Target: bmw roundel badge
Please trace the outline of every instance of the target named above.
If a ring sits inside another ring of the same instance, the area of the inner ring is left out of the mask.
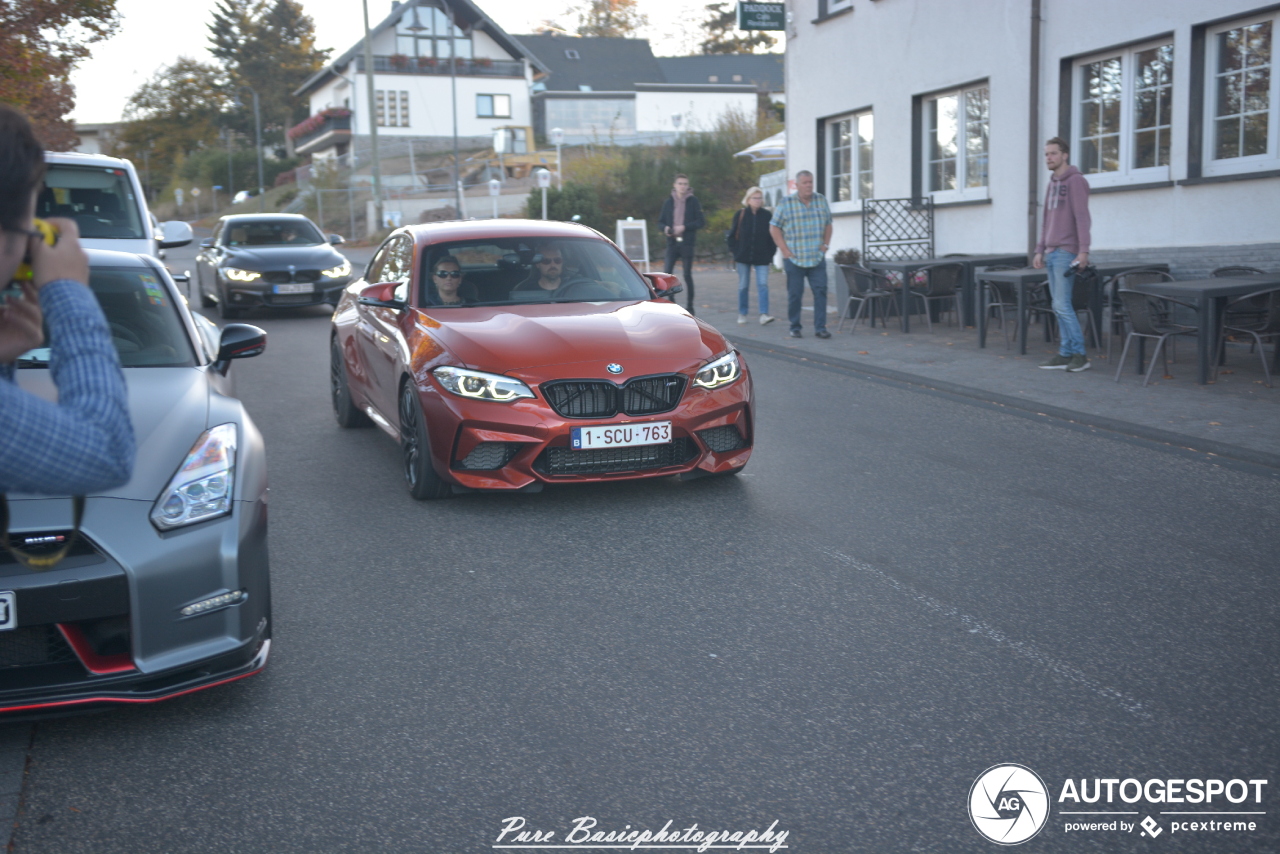
[[[611,363],[607,365],[607,370],[612,374],[618,374],[622,373],[624,369],[622,365],[615,363]]]

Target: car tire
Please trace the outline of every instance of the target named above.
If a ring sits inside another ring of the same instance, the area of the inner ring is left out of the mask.
[[[345,363],[339,342],[335,337],[331,344],[331,397],[335,417],[339,425],[344,428],[358,428],[371,426],[372,422],[367,415],[354,404],[348,383]]]
[[[212,308],[218,303],[204,290],[199,264],[196,264],[196,284],[200,305],[205,308]]]
[[[411,496],[419,500],[429,500],[447,497],[452,491],[450,485],[442,480],[434,469],[425,420],[414,384],[407,382],[402,387],[399,403],[400,431],[404,474]]]

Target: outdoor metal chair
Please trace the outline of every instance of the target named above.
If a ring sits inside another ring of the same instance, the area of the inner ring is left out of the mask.
[[[892,294],[887,277],[856,265],[837,264],[847,283],[849,291],[849,297],[838,324],[837,331],[841,330],[846,319],[853,319],[853,331],[859,318],[863,316],[869,303],[872,307],[870,318],[874,327],[876,301],[891,299]],[[886,309],[882,307],[880,315],[882,325],[886,325]],[[850,315],[854,302],[858,303],[856,312]]]
[[[1167,297],[1161,297],[1129,289],[1120,289],[1117,295],[1126,313],[1130,327],[1117,367],[1115,382],[1119,381],[1130,345],[1134,338],[1155,338],[1157,342],[1151,357],[1150,364],[1144,376],[1143,386],[1148,385],[1157,357],[1161,359],[1162,367],[1167,374],[1167,364],[1165,343],[1170,337],[1200,333],[1199,327],[1176,323],[1171,320],[1173,303],[1195,312],[1193,304]],[[1143,368],[1140,362],[1137,368]]]
[[[1255,275],[1265,275],[1265,271],[1257,268],[1245,266],[1234,265],[1221,267],[1213,270],[1210,276],[1214,278],[1225,277],[1235,277]]]
[[[1263,345],[1263,339],[1280,337],[1280,288],[1273,287],[1236,298],[1228,302],[1221,333],[1219,337],[1219,352],[1213,368],[1213,376],[1216,381],[1219,366],[1225,358],[1226,337],[1228,332],[1250,336],[1261,360],[1264,372],[1264,383],[1268,388],[1272,388],[1270,371]],[[1229,321],[1233,306],[1248,305],[1251,312],[1261,305],[1261,312],[1250,320],[1240,321]],[[1276,346],[1280,351],[1280,342]]]
[[[1160,270],[1139,267],[1113,275],[1103,286],[1104,298],[1104,326],[1107,330],[1106,345],[1106,359],[1111,359],[1113,335],[1125,333],[1128,320],[1123,304],[1118,296],[1119,289],[1128,289],[1145,284],[1175,281],[1170,273]]]
[[[909,298],[919,298],[923,303],[927,327],[931,332],[931,303],[950,301],[950,307],[946,313],[956,312],[958,307],[958,292],[964,277],[964,265],[956,263],[942,263],[925,266],[917,270],[909,292]]]
[[[1265,298],[1252,300],[1232,301],[1232,306],[1227,309],[1223,316],[1224,325],[1251,325],[1261,320],[1266,308]],[[1217,268],[1211,274],[1212,278],[1227,277],[1244,277],[1256,275],[1265,275],[1265,271],[1252,267],[1235,265]],[[1254,345],[1252,344],[1249,352],[1253,352]]]
[[[1083,271],[1079,271],[1073,275],[1072,306],[1078,317],[1083,313],[1086,321],[1082,326],[1082,331],[1092,335],[1094,346],[1100,350],[1102,346],[1101,339],[1090,305],[1097,279],[1097,270],[1090,266]],[[1027,306],[1030,315],[1043,314],[1047,330],[1056,330],[1056,313],[1053,307],[1050,290],[1046,283],[1043,287],[1043,294],[1040,300]]]
[[[1006,282],[983,281],[982,284],[986,294],[986,309],[989,315],[994,312],[998,314],[1006,342],[1006,349],[1010,349],[1011,343],[1009,326],[1006,322],[1005,311],[1011,312],[1017,322],[1017,302],[1016,285]],[[1028,289],[1028,297],[1030,302],[1042,301],[1044,289],[1041,284]],[[1021,267],[1013,265],[993,265],[982,269],[986,271],[997,271],[1021,269]],[[1015,332],[1017,327],[1015,322],[1014,328]]]

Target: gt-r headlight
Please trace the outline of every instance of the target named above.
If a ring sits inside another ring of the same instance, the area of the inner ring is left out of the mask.
[[[454,367],[438,367],[433,372],[434,376],[450,392],[466,398],[507,402],[522,398],[535,398],[534,394],[526,384],[510,377]]]
[[[223,516],[231,512],[234,487],[237,429],[235,423],[225,423],[205,431],[194,444],[185,461],[159,496],[150,515],[151,521],[161,532]]]
[[[738,379],[741,374],[741,367],[736,353],[730,353],[707,364],[695,375],[694,384],[707,389],[715,389],[731,383]]]
[[[349,260],[345,259],[339,265],[322,271],[322,276],[330,278],[338,278],[347,276],[351,273],[352,267]]]
[[[261,277],[261,272],[245,270],[237,268],[228,267],[223,269],[225,276],[232,281],[243,282],[250,282],[255,281]]]

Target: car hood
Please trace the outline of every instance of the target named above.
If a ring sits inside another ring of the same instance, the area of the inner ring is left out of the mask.
[[[153,501],[183,463],[196,440],[208,427],[211,389],[203,368],[125,368],[124,373],[128,389],[129,405],[138,452],[131,480],[123,486],[98,494],[111,497]],[[53,402],[58,397],[48,369],[23,369],[16,372],[20,386]]]
[[[246,247],[228,247],[225,257],[226,263],[252,270],[274,270],[291,265],[305,269],[324,269],[335,266],[341,262],[344,256],[328,244],[304,246]]]
[[[623,364],[626,375],[691,368],[729,348],[721,334],[674,304],[638,300],[630,303],[535,305],[454,309],[423,315],[424,323],[436,339],[465,367],[523,377],[533,375],[548,378],[557,373],[546,368],[587,364]]]

